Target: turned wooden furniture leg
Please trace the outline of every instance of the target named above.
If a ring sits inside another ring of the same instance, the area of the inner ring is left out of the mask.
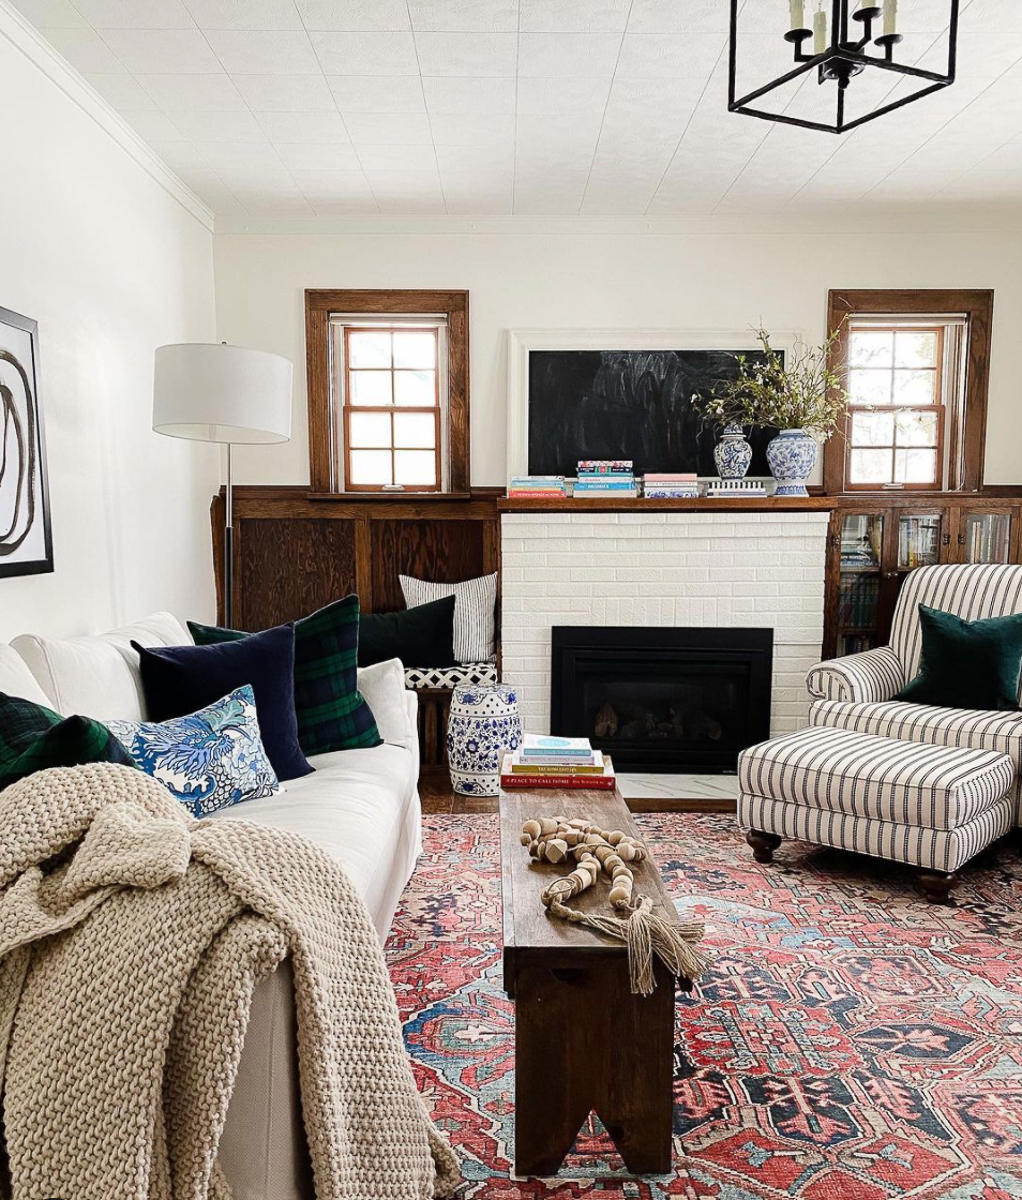
[[[625,958],[619,957],[614,964],[589,968],[519,968],[515,983],[516,1056],[515,1135],[515,1173],[520,1176],[555,1174],[590,1112],[597,1112],[631,1173],[665,1173],[671,1169],[673,1112],[674,980],[658,963],[656,991],[649,997],[631,995]]]
[[[782,839],[779,835],[772,833],[751,829],[747,832],[746,839],[753,851],[755,860],[760,863],[772,863],[773,853],[781,843]]]
[[[950,893],[959,881],[960,875],[956,872],[947,873],[931,869],[922,869],[916,877],[926,899],[933,903],[947,904],[949,900]]]

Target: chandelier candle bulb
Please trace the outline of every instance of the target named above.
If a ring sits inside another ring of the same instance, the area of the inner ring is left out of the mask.
[[[885,0],[884,11],[884,35],[892,35],[896,33],[898,4],[897,0]]]
[[[814,54],[821,54],[825,52],[827,47],[827,16],[822,8],[816,11],[813,21],[814,37]]]
[[[804,0],[789,0],[790,22],[790,30],[798,30],[804,28],[805,14]]]

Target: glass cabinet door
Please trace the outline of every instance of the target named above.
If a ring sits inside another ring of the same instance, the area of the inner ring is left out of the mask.
[[[878,633],[884,527],[885,516],[880,513],[848,513],[843,516],[840,534],[839,586],[837,612],[837,635],[836,654],[842,656],[873,648],[877,643]]]
[[[1011,527],[1011,512],[990,512],[962,510],[960,519],[958,540],[960,561],[968,563],[1008,563],[1010,555]]]
[[[904,571],[939,563],[942,557],[944,515],[940,512],[923,513],[900,513],[898,521],[897,570]]]

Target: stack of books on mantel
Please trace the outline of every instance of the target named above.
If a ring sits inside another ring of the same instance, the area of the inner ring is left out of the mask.
[[[567,498],[567,487],[563,476],[543,475],[512,476],[507,491],[508,498],[557,499]]]
[[[644,477],[643,484],[644,496],[649,499],[699,498],[699,487],[696,473],[647,473]]]
[[[501,771],[501,786],[505,788],[567,788],[612,790],[616,784],[612,759],[600,751],[592,749],[589,739],[535,735],[526,735],[517,751],[504,753]]]
[[[766,488],[761,481],[745,479],[736,480],[730,479],[712,479],[707,483],[706,494],[707,498],[736,498],[763,497],[768,495]]]
[[[581,460],[577,466],[577,478],[574,484],[572,493],[574,498],[635,499],[638,494],[632,460]]]

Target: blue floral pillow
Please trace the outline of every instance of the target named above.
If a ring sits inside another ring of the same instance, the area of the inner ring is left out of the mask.
[[[261,740],[252,686],[245,686],[193,714],[155,724],[121,720],[107,721],[108,728],[130,753],[137,765],[164,785],[198,818],[237,803],[278,792],[280,785]]]

